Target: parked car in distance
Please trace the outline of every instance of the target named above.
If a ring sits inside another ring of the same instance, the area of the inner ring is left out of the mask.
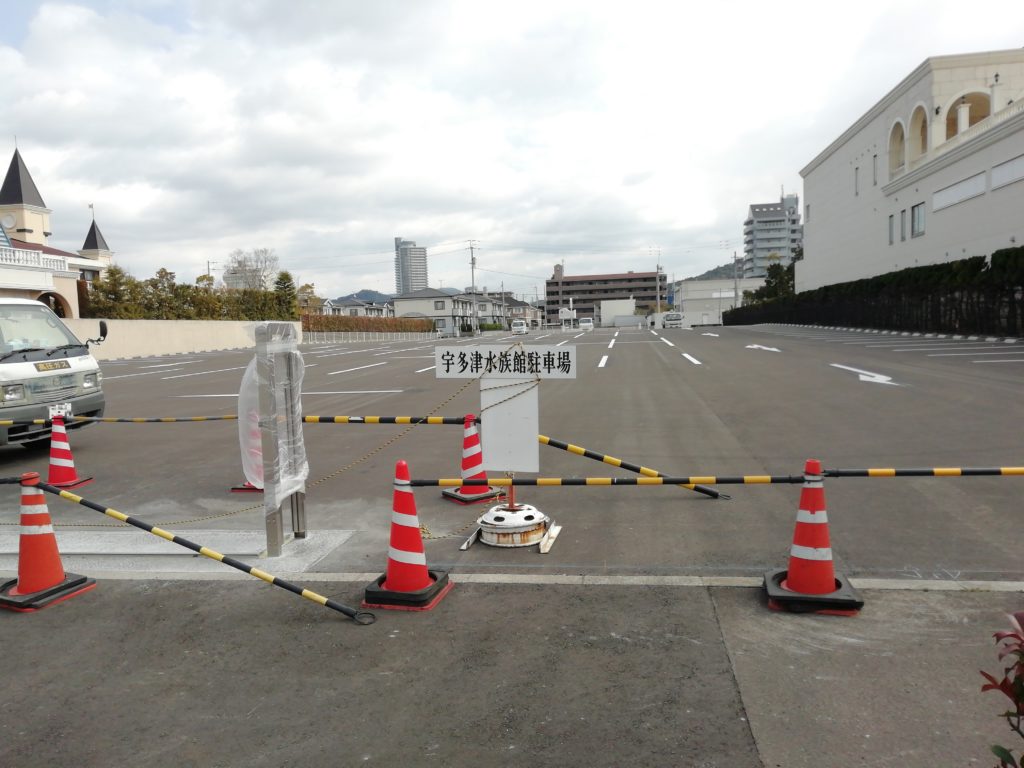
[[[513,320],[511,323],[511,331],[513,335],[519,335],[528,334],[529,328],[526,320]]]
[[[665,314],[663,318],[663,328],[667,329],[676,328],[683,328],[683,319],[681,314],[679,313],[670,312]]]
[[[579,326],[580,330],[594,330],[594,325],[592,318],[581,318],[579,321]]]

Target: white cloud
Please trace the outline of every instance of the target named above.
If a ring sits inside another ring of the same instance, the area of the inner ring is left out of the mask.
[[[18,135],[20,149],[53,215],[54,245],[73,251],[82,245],[94,201],[98,222],[121,264],[141,278],[164,266],[189,281],[237,248],[274,247],[283,266],[330,297],[364,288],[393,291],[393,237],[401,236],[429,246],[431,283],[464,288],[470,281],[468,239],[479,242],[477,283],[532,294],[561,259],[570,273],[652,269],[657,262],[681,278],[724,263],[740,245],[747,205],[800,189],[799,169],[928,56],[1018,46],[1024,24],[1014,2],[983,3],[969,12],[954,2],[862,2],[851,8],[801,0],[782,6],[740,1],[695,6],[640,0],[628,4],[577,0],[536,0],[503,5],[464,0],[430,2],[310,3],[216,0],[81,0],[58,3],[22,2],[0,37],[1,135]]]

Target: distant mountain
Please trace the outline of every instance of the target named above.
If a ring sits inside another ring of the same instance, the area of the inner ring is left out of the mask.
[[[353,298],[368,303],[375,303],[382,304],[391,300],[394,295],[381,293],[370,289],[364,289],[355,293],[340,297],[344,299]]]
[[[694,277],[685,278],[686,281],[699,280],[732,279],[737,274],[733,271],[738,268],[731,262],[715,268],[714,268]]]

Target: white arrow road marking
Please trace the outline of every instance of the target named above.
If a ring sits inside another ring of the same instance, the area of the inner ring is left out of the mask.
[[[899,386],[899,384],[892,381],[891,377],[885,376],[881,374],[865,371],[851,367],[838,364],[829,364],[833,367],[853,372],[858,374],[861,381]]]
[[[746,348],[751,349],[759,349],[767,351],[780,352],[780,350],[776,348],[768,347],[763,346],[754,344],[755,345],[747,345]]]
[[[701,334],[702,336],[719,337],[719,334],[713,333],[707,332],[709,333],[703,333]]]

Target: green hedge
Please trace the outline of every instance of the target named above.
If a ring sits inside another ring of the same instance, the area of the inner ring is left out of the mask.
[[[1024,246],[998,250],[988,259],[978,256],[947,263],[910,268],[856,281],[831,285],[785,297],[727,311],[723,318],[725,325],[744,325],[768,322],[831,325],[927,332],[978,333],[1018,337],[1024,329]]]
[[[396,318],[332,315],[302,315],[302,331],[329,332],[398,332],[429,333],[434,330],[433,322],[428,319]]]

